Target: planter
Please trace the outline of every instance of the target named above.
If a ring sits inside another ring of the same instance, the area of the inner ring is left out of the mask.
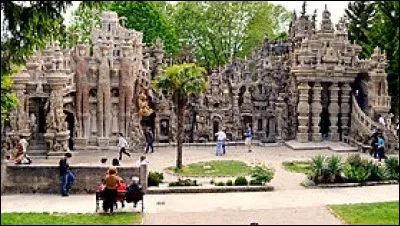
[[[146,193],[147,194],[168,194],[191,193],[219,193],[242,192],[264,192],[273,191],[274,187],[272,186],[267,185],[263,186],[201,186],[173,187],[162,188],[158,187],[149,187]]]
[[[399,184],[399,182],[395,180],[387,180],[385,181],[372,181],[357,183],[333,183],[329,184],[321,183],[314,186],[306,186],[302,184],[302,186],[306,187],[307,188],[335,188],[354,187],[371,186],[386,185]]]

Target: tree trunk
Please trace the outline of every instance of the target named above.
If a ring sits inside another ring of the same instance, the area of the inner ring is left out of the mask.
[[[183,139],[184,119],[184,115],[186,106],[186,102],[185,99],[179,98],[178,97],[178,101],[177,108],[178,106],[177,113],[177,138],[176,136],[177,144],[177,162],[176,166],[178,169],[182,169],[182,157]]]

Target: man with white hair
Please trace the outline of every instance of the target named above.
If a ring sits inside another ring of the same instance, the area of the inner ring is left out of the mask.
[[[133,202],[135,208],[137,206],[138,200],[139,202],[142,198],[143,194],[141,185],[139,183],[140,181],[138,177],[134,176],[132,179],[131,183],[128,188],[127,201],[128,202]]]

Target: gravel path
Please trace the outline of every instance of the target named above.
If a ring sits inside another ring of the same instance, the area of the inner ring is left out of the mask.
[[[275,168],[275,176],[270,185],[275,187],[275,192],[224,193],[216,194],[187,194],[149,195],[145,196],[145,207],[144,224],[249,224],[253,222],[264,224],[341,224],[341,222],[329,212],[326,205],[378,202],[399,200],[399,185],[394,185],[328,189],[306,189],[298,184],[305,178],[304,174],[293,173],[285,171],[282,167],[282,161],[307,160],[319,153],[325,155],[338,154],[345,157],[350,153],[337,153],[327,150],[294,151],[286,147],[254,147],[252,153],[247,153],[243,146],[227,147],[228,155],[221,157],[215,156],[214,147],[184,147],[183,160],[184,164],[213,160],[239,160],[251,164],[261,163]],[[37,195],[2,195],[1,200],[1,212],[56,212],[79,213],[93,213],[95,209],[95,195],[72,195],[66,198],[55,195]],[[151,171],[163,171],[166,167],[175,165],[176,149],[172,147],[156,148],[156,153],[146,155]],[[85,153],[75,153],[71,164],[98,164],[101,157],[105,156],[110,159],[116,157],[118,153],[100,152],[89,152]],[[141,153],[134,153],[131,158],[124,157],[121,165],[134,165]],[[58,159],[35,159],[35,164],[57,164]],[[175,181],[177,177],[165,173],[165,181]],[[119,209],[116,211],[140,211],[128,205],[123,210]],[[198,179],[206,184],[211,178]],[[362,157],[370,157],[362,153]]]

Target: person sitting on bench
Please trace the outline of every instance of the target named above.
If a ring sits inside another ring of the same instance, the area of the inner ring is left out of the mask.
[[[132,202],[134,203],[134,207],[136,207],[139,200],[140,201],[142,199],[143,195],[142,188],[139,184],[139,178],[137,177],[133,177],[132,179],[132,183],[128,186],[127,195],[127,202]]]

